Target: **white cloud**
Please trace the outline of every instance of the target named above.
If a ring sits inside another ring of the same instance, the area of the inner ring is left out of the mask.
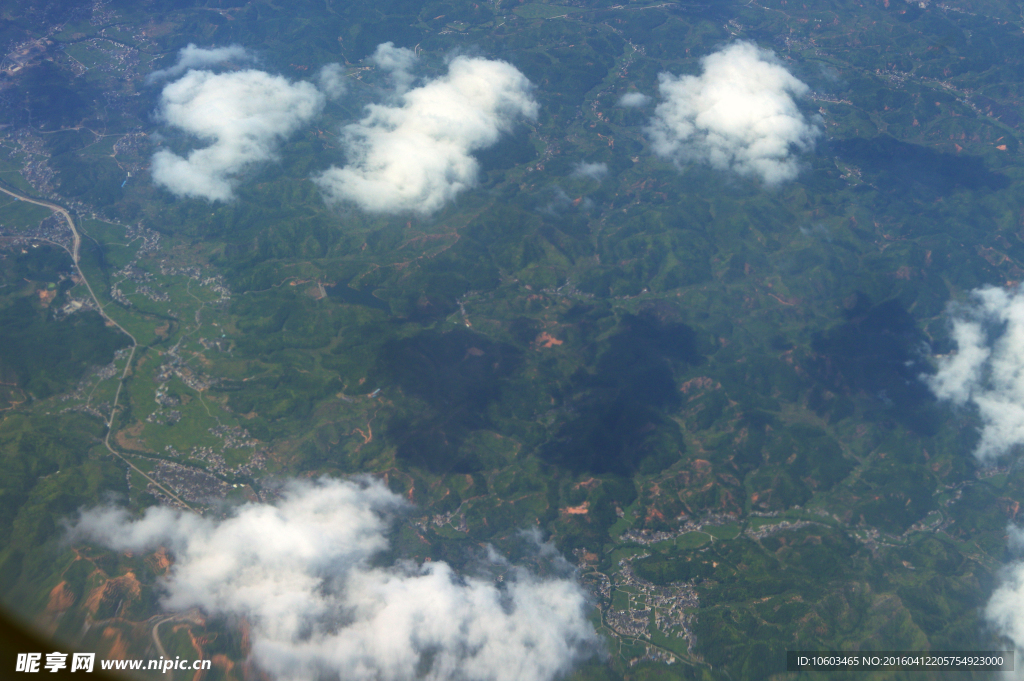
[[[638,92],[631,92],[623,95],[619,100],[617,105],[622,107],[633,108],[643,107],[650,101],[650,97]]]
[[[415,79],[412,70],[418,60],[414,51],[407,48],[398,48],[391,42],[379,44],[370,60],[382,70],[390,73],[393,81],[396,93],[401,94],[407,91]]]
[[[702,75],[677,77],[667,73],[659,73],[659,90],[663,100],[658,106],[647,130],[655,152],[678,163],[693,162],[706,163],[719,170],[730,170],[744,176],[757,176],[770,185],[794,179],[800,170],[793,152],[810,150],[821,132],[819,128],[806,120],[792,98],[808,92],[808,87],[788,72],[774,55],[748,42],[739,42],[704,58]]]
[[[986,619],[993,624],[1002,635],[1010,639],[1018,650],[1024,649],[1024,562],[1018,562],[1004,569],[1002,574],[1003,580],[990,599],[985,609]]]
[[[1024,561],[1019,560],[1002,569],[1001,583],[993,593],[985,609],[986,619],[996,627],[1000,634],[1010,639],[1017,650],[1024,650]],[[1009,550],[1018,557],[1024,552],[1024,529],[1012,524],[1007,527]]]
[[[345,69],[341,64],[333,63],[322,67],[318,73],[317,80],[321,90],[329,100],[335,100],[344,95],[347,90],[347,84],[345,78]]]
[[[451,61],[446,75],[401,94],[397,105],[369,105],[367,116],[358,123],[347,126],[343,133],[350,163],[342,168],[333,167],[314,179],[331,202],[350,201],[367,211],[393,213],[411,211],[427,214],[434,212],[461,192],[478,184],[479,166],[471,154],[495,144],[503,133],[510,131],[517,118],[536,118],[537,105],[530,95],[532,86],[523,74],[506,62],[478,58],[458,57]]]
[[[250,625],[254,660],[277,679],[304,679],[338,675],[352,681],[545,681],[562,675],[594,651],[599,639],[587,620],[585,595],[572,579],[542,578],[512,567],[500,589],[490,580],[456,574],[448,564],[400,562],[386,567],[372,566],[372,560],[387,548],[392,515],[407,504],[377,480],[340,481],[325,479],[289,483],[277,504],[246,504],[224,519],[209,519],[164,508],[150,508],[140,520],[131,521],[124,510],[108,508],[85,511],[71,532],[74,539],[91,539],[118,550],[144,551],[167,545],[176,559],[163,585],[166,592],[162,605],[171,611],[199,607],[209,614],[245,618]],[[492,550],[486,557],[500,565],[504,559]]]
[[[576,176],[588,177],[599,181],[608,174],[608,167],[606,163],[600,162],[592,163],[584,162],[580,162],[574,165],[573,175]]]
[[[1024,529],[1021,528],[1011,523],[1007,528],[1008,547],[1013,554],[1017,556],[1024,554]]]
[[[1024,442],[1024,288],[1008,292],[997,288],[987,287],[972,291],[970,305],[951,306],[952,338],[957,345],[957,353],[938,359],[938,373],[925,379],[937,397],[959,405],[972,404],[977,408],[983,423],[980,441],[974,453],[981,461],[991,461]]]
[[[324,97],[311,83],[292,83],[282,77],[255,70],[249,70],[222,74],[193,70],[178,80],[165,86],[162,93],[157,114],[161,121],[211,143],[206,147],[191,151],[185,159],[168,150],[160,150],[153,156],[151,170],[154,181],[179,196],[198,197],[214,201],[226,201],[232,198],[237,175],[252,165],[276,158],[277,145],[316,116],[324,106]]]
[[[952,328],[951,337],[958,347],[955,353],[938,359],[938,373],[922,377],[937,397],[959,406],[972,405],[977,409],[982,421],[981,437],[974,455],[983,462],[990,463],[1024,443],[1024,286],[1008,291],[990,286],[971,291],[969,303],[949,305]],[[991,596],[984,615],[1000,634],[1010,639],[1018,650],[1024,650],[1024,561],[1018,558],[1024,553],[1024,530],[1012,524],[1007,529],[1008,547],[1018,560],[1003,568],[1001,583]]]
[[[147,76],[146,83],[150,84],[159,80],[173,78],[183,73],[187,70],[205,68],[229,61],[249,61],[254,58],[244,47],[237,45],[215,48],[201,48],[192,43],[179,51],[178,59],[175,65],[166,69],[154,71]]]

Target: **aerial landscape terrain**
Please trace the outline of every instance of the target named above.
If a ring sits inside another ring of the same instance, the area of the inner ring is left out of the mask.
[[[116,660],[174,658],[211,661],[208,671],[139,672],[136,678],[550,681],[948,678],[944,671],[787,671],[787,651],[1016,651],[1024,638],[1024,368],[1024,13],[1006,0],[547,0],[0,0],[0,607],[62,647]]]

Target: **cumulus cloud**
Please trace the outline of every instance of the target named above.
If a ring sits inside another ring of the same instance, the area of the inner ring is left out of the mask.
[[[618,106],[630,108],[636,108],[645,106],[650,101],[650,97],[638,92],[632,92],[623,95],[618,102]]]
[[[407,48],[395,47],[391,41],[378,45],[370,60],[380,69],[390,73],[397,94],[401,94],[407,91],[415,79],[412,70],[419,59],[414,51]]]
[[[411,211],[427,214],[434,212],[461,192],[478,184],[479,166],[472,153],[495,144],[503,133],[509,132],[518,118],[536,118],[538,106],[531,96],[532,85],[523,74],[506,62],[479,58],[457,57],[450,62],[447,75],[400,94],[395,105],[368,105],[368,115],[357,123],[345,127],[343,136],[349,163],[343,168],[334,167],[314,178],[330,202],[353,202],[366,211],[395,213]]]
[[[935,375],[923,377],[937,397],[959,406],[974,405],[982,420],[981,438],[973,455],[984,462],[991,462],[1024,443],[1024,286],[1008,291],[991,286],[973,290],[968,303],[950,305],[951,337],[958,347],[956,353],[938,359],[938,371]],[[1024,649],[1024,549],[1024,530],[1012,524],[1007,528],[1008,548],[1018,559],[1003,569],[1001,583],[992,595],[985,609],[985,616],[998,632],[1010,639],[1018,649]]]
[[[937,397],[961,406],[971,404],[977,408],[983,423],[980,441],[974,453],[981,461],[990,461],[1006,453],[1013,447],[1024,444],[1024,287],[1010,291],[986,286],[972,292],[969,304],[951,306],[952,339],[957,345],[956,353],[938,360],[938,373],[925,379]]]
[[[801,114],[793,98],[807,92],[809,87],[788,72],[774,55],[748,42],[738,42],[703,59],[703,73],[699,76],[674,76],[668,73],[659,73],[659,90],[663,101],[657,106],[647,131],[656,153],[677,163],[696,162],[708,164],[719,170],[729,170],[741,175],[759,177],[769,186],[794,179],[800,170],[794,153],[809,150],[822,131]]]
[[[324,106],[324,96],[310,83],[292,83],[282,77],[255,70],[216,74],[206,71],[191,70],[178,80],[165,86],[162,92],[157,115],[161,121],[211,144],[206,147],[191,151],[186,158],[167,150],[160,150],[153,156],[151,170],[154,181],[179,196],[204,198],[213,201],[226,201],[232,198],[236,175],[255,164],[274,159],[279,143],[315,117]]]
[[[320,70],[317,77],[317,81],[321,90],[328,99],[335,100],[344,95],[347,90],[347,84],[345,80],[345,69],[341,64],[333,63],[323,66]]]
[[[995,626],[1000,633],[1012,641],[1017,650],[1024,650],[1024,562],[1019,559],[1024,552],[1024,529],[1010,523],[1007,529],[1008,537],[1008,546],[1011,552],[1018,557],[1018,561],[1002,569],[1002,581],[991,597],[985,609],[986,619]]]
[[[192,43],[179,51],[178,59],[175,65],[166,69],[154,71],[147,76],[146,82],[151,83],[166,79],[174,78],[190,69],[201,69],[230,61],[249,61],[254,58],[244,47],[237,45],[215,48],[201,48]]]
[[[1024,649],[1024,562],[1018,562],[1003,570],[1003,580],[990,599],[985,609],[985,616],[997,629],[1004,636],[1010,639],[1018,650]]]
[[[276,504],[247,504],[221,521],[163,508],[150,508],[142,518],[133,521],[123,509],[107,508],[84,511],[72,531],[72,538],[89,539],[118,550],[143,551],[166,545],[176,558],[164,583],[164,607],[174,611],[198,606],[212,616],[244,617],[251,627],[252,652],[256,663],[278,679],[305,679],[325,676],[364,681],[543,681],[564,674],[593,651],[599,639],[586,618],[586,601],[580,587],[570,579],[536,577],[525,570],[510,568],[500,588],[491,580],[456,574],[445,562],[375,566],[372,560],[388,548],[387,534],[394,516],[406,503],[377,480],[341,481],[326,479],[290,483]],[[500,565],[504,558],[492,550],[487,559]]]
[[[573,176],[586,177],[599,181],[608,174],[608,167],[606,163],[600,162],[591,163],[585,162],[580,162],[574,165]]]

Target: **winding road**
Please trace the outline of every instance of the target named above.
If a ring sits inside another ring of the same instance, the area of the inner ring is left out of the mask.
[[[18,200],[41,206],[61,215],[73,234],[73,243],[71,249],[59,244],[71,257],[76,271],[82,283],[84,283],[100,314],[105,321],[118,329],[130,339],[132,344],[131,351],[120,378],[107,422],[107,432],[103,442],[108,451],[136,471],[166,494],[194,512],[195,509],[169,489],[144,472],[111,446],[110,442],[113,420],[118,408],[120,394],[126,378],[131,368],[134,355],[139,346],[135,337],[105,312],[103,305],[95,293],[80,266],[80,255],[81,235],[76,226],[74,218],[68,210],[56,204],[24,195],[0,185],[0,191]]]
[[[20,194],[0,186],[0,192],[3,192],[19,200],[42,206],[60,214],[69,226],[73,234],[74,240],[73,245],[73,249],[70,254],[77,268],[79,260],[79,254],[81,239],[80,235],[75,226],[74,221],[70,213],[65,209],[59,205],[36,199]]]

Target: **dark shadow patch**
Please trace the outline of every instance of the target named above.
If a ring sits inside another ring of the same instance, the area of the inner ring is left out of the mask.
[[[487,408],[500,398],[502,381],[513,373],[521,361],[520,351],[510,345],[498,343],[464,328],[446,332],[426,331],[415,336],[386,343],[378,357],[377,370],[384,380],[398,385],[403,392],[426,402],[426,408],[396,415],[387,425],[388,436],[398,444],[398,458],[436,472],[471,472],[482,467],[481,452],[462,451],[461,444],[469,432],[490,427]]]
[[[562,426],[555,441],[544,448],[544,455],[547,459],[573,470],[628,475],[636,471],[655,472],[669,466],[686,449],[678,425],[663,414],[663,410],[677,408],[681,403],[674,366],[698,364],[702,359],[696,332],[686,324],[666,319],[649,310],[636,316],[627,315],[620,324],[621,330],[610,338],[591,371],[582,370],[573,377],[573,394],[567,406],[578,415]]]
[[[890,300],[867,309],[866,297],[858,296],[858,304],[854,307],[849,321],[815,336],[811,346],[818,356],[813,364],[818,379],[823,382],[834,392],[842,394],[863,393],[908,427],[922,434],[934,434],[939,424],[934,398],[919,376],[932,372],[921,353],[927,341],[910,313],[897,300]]]
[[[672,464],[686,449],[679,427],[654,409],[606,391],[591,391],[576,405],[583,413],[560,429],[558,440],[544,448],[543,455],[553,462],[577,472],[587,471],[596,474],[630,475],[638,470],[648,474],[657,472]]]
[[[24,71],[12,93],[5,100],[10,104],[4,107],[4,114],[9,117],[10,122],[40,130],[49,131],[74,126],[90,116],[97,100],[101,94],[96,85],[83,79],[75,79],[72,74],[61,69],[52,62],[45,62]]]
[[[1006,188],[1010,182],[1006,176],[989,171],[980,157],[963,154],[947,154],[924,146],[902,142],[886,134],[872,139],[856,138],[833,143],[831,151],[845,160],[876,176],[873,180],[877,186],[887,188],[890,192],[927,190],[940,195],[947,195],[957,188],[972,190],[996,190]]]
[[[529,138],[530,129],[524,125],[518,125],[511,134],[506,134],[494,145],[477,153],[476,156],[482,172],[506,170],[515,166],[528,163],[537,157],[537,153]]]

